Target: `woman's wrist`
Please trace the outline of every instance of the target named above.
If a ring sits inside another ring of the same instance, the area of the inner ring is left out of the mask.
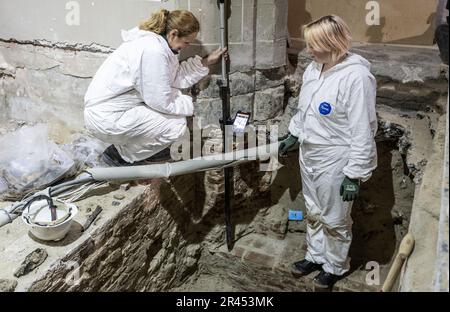
[[[201,61],[202,65],[205,67],[209,67],[208,60],[208,56],[204,57],[203,57]]]

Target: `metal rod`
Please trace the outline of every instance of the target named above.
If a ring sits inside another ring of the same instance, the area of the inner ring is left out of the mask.
[[[227,21],[226,23],[225,8],[225,0],[221,1],[219,0],[220,20],[220,29],[221,47],[222,49],[226,47],[227,45],[227,31],[226,27]],[[225,58],[222,58],[221,64],[222,66],[222,86],[227,87],[228,87],[227,67],[227,63]]]
[[[222,80],[220,86],[220,92],[222,100],[222,106],[223,138],[225,153],[232,152],[232,141],[230,145],[228,138],[233,137],[233,133],[228,129],[231,127],[230,122],[230,101],[229,78],[229,69],[226,58],[222,57]],[[226,230],[226,239],[228,250],[231,251],[233,247],[233,234],[231,220],[231,214],[232,198],[234,193],[233,184],[234,181],[233,176],[233,168],[224,168],[224,210]],[[219,0],[220,20],[221,42],[221,49],[228,47],[228,29],[227,16],[228,0]]]

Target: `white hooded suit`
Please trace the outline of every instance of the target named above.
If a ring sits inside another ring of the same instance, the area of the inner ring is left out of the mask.
[[[370,63],[359,55],[349,53],[345,60],[321,75],[322,65],[312,61],[304,73],[297,114],[292,118],[289,128],[290,133],[300,139],[300,164],[303,192],[307,210],[307,248],[306,260],[323,265],[324,271],[341,276],[349,270],[349,260],[348,253],[352,239],[351,202],[344,202],[340,195],[340,187],[345,177],[367,181],[377,165],[377,154],[375,140],[377,121],[375,108],[376,96],[376,80],[370,72]]]
[[[188,88],[204,77],[209,73],[209,69],[202,65],[200,55],[189,59],[180,64],[177,55],[173,53],[165,39],[161,36],[154,33],[133,28],[132,30],[122,32],[123,43],[109,56],[97,71],[85,95],[85,109],[84,113],[86,128],[95,136],[105,142],[113,144],[117,149],[124,160],[131,163],[145,159],[157,153],[167,147],[183,135],[186,129],[186,116],[193,116],[193,107],[192,98],[181,93],[180,89]]]

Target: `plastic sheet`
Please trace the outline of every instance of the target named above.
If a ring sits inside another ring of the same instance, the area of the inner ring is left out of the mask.
[[[72,143],[62,146],[62,149],[70,155],[74,161],[76,166],[77,170],[80,171],[88,167],[92,168],[100,166],[105,166],[101,160],[101,155],[108,146],[109,145],[95,138],[88,136],[80,134],[76,134],[72,139]]]
[[[49,140],[47,125],[39,124],[34,126],[24,127],[13,132],[7,134],[0,138],[0,179],[2,179],[3,189],[7,185],[7,190],[0,194],[0,198],[6,200],[14,200],[22,198],[28,192],[41,189],[57,181],[66,175],[73,174],[74,162],[68,154],[62,150],[53,142]]]

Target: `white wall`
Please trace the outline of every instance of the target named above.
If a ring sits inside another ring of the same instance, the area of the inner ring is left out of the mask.
[[[198,46],[188,53],[205,54],[218,46],[219,40],[219,12],[216,0],[78,0],[71,1],[64,0],[0,0],[0,39],[14,39],[22,41],[43,39],[55,43],[61,43],[89,45],[93,43],[117,49],[121,42],[120,30],[135,27],[141,21],[146,19],[155,11],[161,8],[172,10],[177,8],[190,10],[199,18],[202,30],[199,36]],[[285,47],[287,20],[287,0],[231,0],[231,17],[229,21],[231,52],[234,68],[238,70],[247,70],[255,65],[260,68],[271,68],[285,65]]]
[[[59,0],[0,0],[0,38],[8,39],[13,38],[19,40],[44,39],[54,42],[80,43],[89,45],[94,42],[105,46],[116,47],[121,43],[120,30],[135,27],[139,21],[149,17],[150,13],[162,7],[169,9],[174,9],[179,1],[119,0],[79,0],[75,1]]]

